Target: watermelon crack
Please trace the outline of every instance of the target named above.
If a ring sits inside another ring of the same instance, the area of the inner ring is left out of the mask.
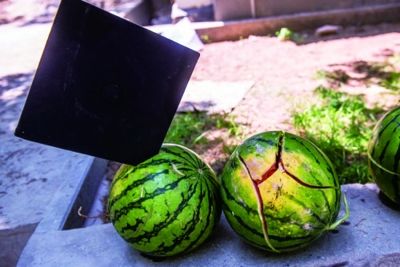
[[[258,208],[258,213],[262,227],[263,234],[265,242],[272,251],[276,252],[280,252],[274,248],[271,243],[269,239],[268,228],[268,224],[266,219],[264,215],[264,205],[261,193],[258,185],[264,181],[259,182],[256,180],[254,180],[248,167],[243,158],[239,155],[239,159],[244,166],[249,176],[251,181],[256,195]],[[270,177],[271,176],[269,176],[265,178],[265,180]],[[275,172],[274,170],[271,175]],[[270,169],[274,166],[275,165],[273,165]]]
[[[314,189],[329,189],[336,188],[333,186],[313,185],[305,182],[287,170],[284,163],[282,158],[282,154],[284,143],[285,133],[281,131],[278,141],[277,146],[277,150],[274,163],[261,175],[261,179],[254,179],[251,172],[244,159],[238,154],[238,158],[243,165],[252,183],[257,200],[258,209],[258,213],[262,227],[263,234],[265,242],[272,251],[277,252],[281,252],[274,248],[270,241],[268,230],[268,223],[266,217],[264,214],[264,204],[262,196],[260,190],[259,185],[261,184],[271,177],[276,171],[280,170],[302,186]]]
[[[301,185],[309,188],[320,189],[326,189],[335,188],[332,186],[327,186],[313,185],[305,182],[287,170],[283,161],[282,157],[282,153],[284,142],[284,132],[281,132],[278,142],[277,147],[277,152],[275,157],[275,161],[267,171],[261,176],[262,180],[257,180],[251,179],[258,185],[262,183],[272,176],[276,171],[280,170]]]

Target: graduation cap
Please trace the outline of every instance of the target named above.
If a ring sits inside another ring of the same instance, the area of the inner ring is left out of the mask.
[[[80,0],[63,0],[57,13],[15,133],[19,137],[33,141],[98,157],[129,164],[137,164],[158,153],[198,58],[200,54],[168,39]]]

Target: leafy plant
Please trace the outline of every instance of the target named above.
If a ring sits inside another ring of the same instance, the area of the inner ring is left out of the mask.
[[[395,91],[400,90],[400,73],[398,72],[390,72],[385,79],[384,79],[379,83],[381,86],[390,90],[394,90]]]
[[[279,30],[275,32],[275,36],[281,41],[292,41],[296,43],[301,43],[304,41],[305,35],[300,34],[295,32],[288,28],[284,27]]]
[[[353,96],[324,87],[319,87],[314,91],[321,99],[321,104],[314,104],[301,111],[293,113],[293,119],[294,127],[303,135],[312,141],[325,152],[332,161],[338,173],[340,182],[343,183],[355,183],[353,182],[365,183],[369,181],[367,162],[367,146],[372,133],[372,128],[376,121],[376,115],[382,112],[382,110],[376,109],[368,109],[360,97]]]
[[[282,28],[275,33],[275,35],[280,41],[284,41],[291,40],[293,38],[294,34],[294,32],[288,28],[284,28],[286,27]]]

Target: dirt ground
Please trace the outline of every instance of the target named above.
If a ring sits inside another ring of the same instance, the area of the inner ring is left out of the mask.
[[[318,70],[327,70],[342,69],[349,65],[361,62],[365,63],[384,62],[389,57],[400,52],[400,24],[382,24],[373,26],[349,27],[342,30],[339,34],[318,39],[311,31],[302,33],[305,37],[303,44],[297,44],[293,42],[282,42],[274,37],[258,37],[254,36],[240,41],[208,44],[201,53],[200,59],[192,77],[195,80],[234,81],[250,80],[256,82],[241,103],[231,112],[243,126],[244,136],[267,130],[284,130],[293,131],[291,123],[291,113],[314,100],[312,91],[323,82],[315,78]],[[399,103],[399,94],[362,81],[341,87],[347,92],[364,96],[370,107],[378,102],[388,109]],[[213,165],[218,164],[215,160],[221,148],[217,146],[202,153],[204,158]],[[351,75],[367,75],[364,73],[352,73],[346,70]],[[214,166],[218,170],[223,166]]]

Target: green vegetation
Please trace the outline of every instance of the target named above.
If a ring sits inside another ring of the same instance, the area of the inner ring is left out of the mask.
[[[275,36],[281,41],[292,41],[296,43],[300,43],[303,42],[304,38],[304,36],[291,30],[291,29],[284,27],[279,30],[275,32]]]
[[[331,88],[337,88],[344,84],[348,84],[353,81],[367,85],[376,84],[384,88],[395,91],[400,90],[400,73],[397,66],[400,66],[400,56],[396,55],[391,57],[384,62],[376,62],[356,61],[340,65],[345,69],[337,69],[328,71],[324,70],[317,71],[315,78],[325,80]]]
[[[367,158],[367,146],[375,124],[377,115],[383,113],[379,108],[368,109],[361,97],[351,95],[333,90],[346,84],[377,85],[392,91],[400,91],[400,55],[392,55],[382,62],[355,61],[343,64],[336,64],[336,69],[328,71],[323,70],[316,73],[316,78],[324,80],[330,88],[318,87],[315,92],[321,100],[320,104],[311,105],[301,112],[296,112],[293,117],[294,127],[302,134],[316,143],[325,152],[335,165],[341,183],[359,182],[364,183],[369,181]]]
[[[294,36],[294,32],[289,29],[284,27],[285,28],[282,28],[275,33],[275,35],[279,40],[284,41],[292,40],[292,39]]]
[[[325,152],[332,161],[336,168],[341,183],[352,183],[356,182],[365,183],[369,181],[367,158],[367,146],[372,133],[373,126],[376,122],[376,115],[383,112],[378,109],[368,109],[360,97],[350,95],[327,88],[323,87],[319,87],[314,91],[321,98],[321,103],[312,105],[308,107],[304,110],[293,114],[293,119],[294,127],[305,137],[312,141]]]
[[[230,137],[238,137],[241,133],[241,128],[239,124],[235,122],[234,117],[228,114],[212,114],[212,115],[202,112],[191,112],[187,113],[176,114],[172,122],[164,142],[181,144],[188,147],[192,147],[195,145],[206,145],[210,140],[205,136],[208,131],[220,129],[228,132]],[[233,149],[225,143],[224,144],[225,153]]]
[[[207,43],[211,43],[211,39],[210,39],[209,35],[204,34],[206,35],[201,35],[200,37],[201,41],[207,44]]]
[[[389,72],[387,76],[379,83],[382,87],[395,91],[400,90],[400,73],[398,72]]]

